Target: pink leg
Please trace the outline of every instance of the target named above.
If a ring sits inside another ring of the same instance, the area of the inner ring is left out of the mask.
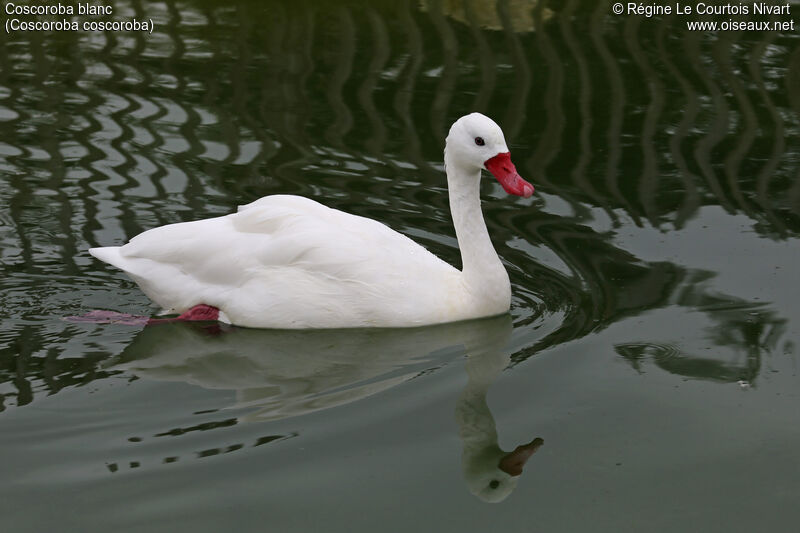
[[[217,321],[219,317],[219,309],[215,307],[203,304],[199,304],[188,310],[177,317],[173,318],[151,318],[144,316],[140,316],[101,310],[90,311],[84,315],[64,317],[64,320],[71,322],[103,324],[144,325],[181,321]]]
[[[110,324],[117,324],[133,326],[140,325],[146,325],[150,319],[145,316],[140,316],[103,310],[93,310],[83,315],[77,316],[72,316],[64,317],[65,321],[77,323]]]

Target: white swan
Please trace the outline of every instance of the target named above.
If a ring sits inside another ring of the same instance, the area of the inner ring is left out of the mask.
[[[279,328],[407,327],[456,321],[505,313],[511,307],[509,278],[491,243],[481,212],[479,185],[482,167],[490,171],[508,193],[529,197],[534,187],[519,176],[513,164],[501,129],[493,120],[476,112],[456,120],[446,138],[445,159],[450,205],[464,268],[460,272],[408,238],[377,221],[335,210],[303,197],[283,195],[268,196],[239,208],[237,213],[210,219],[169,225],[145,231],[121,247],[91,248],[90,254],[125,271],[165,313],[183,313],[184,318],[210,318],[246,327]]]

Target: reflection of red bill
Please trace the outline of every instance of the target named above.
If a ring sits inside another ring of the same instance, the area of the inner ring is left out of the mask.
[[[517,172],[515,167],[510,158],[510,151],[504,153],[500,153],[486,161],[484,164],[487,170],[491,172],[507,193],[521,196],[526,198],[531,196],[534,191],[533,185],[521,178]]]
[[[533,454],[543,443],[543,439],[537,438],[527,444],[518,446],[515,450],[505,455],[500,461],[498,466],[502,470],[512,476],[519,476],[523,471],[524,465]]]

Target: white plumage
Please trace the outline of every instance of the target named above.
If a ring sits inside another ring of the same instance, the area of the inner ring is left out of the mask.
[[[405,236],[376,221],[335,210],[304,197],[284,195],[266,196],[226,216],[159,227],[142,233],[123,246],[89,249],[92,255],[125,271],[165,313],[181,313],[201,303],[220,309],[220,320],[247,327],[281,328],[404,327],[447,322],[505,313],[510,307],[510,288],[508,277],[490,242],[480,209],[479,184],[481,168],[489,167],[507,191],[529,197],[534,188],[519,177],[510,161],[501,129],[485,116],[475,113],[458,119],[448,134],[445,155],[450,201],[464,267],[460,272]]]

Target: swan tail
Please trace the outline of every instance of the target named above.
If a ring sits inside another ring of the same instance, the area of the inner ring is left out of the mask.
[[[102,261],[110,264],[122,270],[127,270],[125,266],[125,261],[120,252],[121,247],[115,246],[103,247],[91,248],[88,250],[91,255]]]

